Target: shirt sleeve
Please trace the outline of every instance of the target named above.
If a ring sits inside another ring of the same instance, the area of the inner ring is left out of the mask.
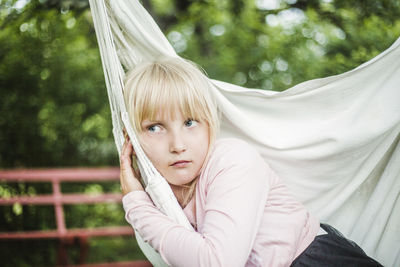
[[[127,220],[140,233],[144,240],[150,243],[161,255],[167,264],[174,266],[244,266],[247,261],[260,225],[269,189],[269,178],[271,171],[257,152],[244,142],[236,142],[232,145],[223,146],[213,153],[204,171],[202,180],[198,186],[202,186],[205,191],[205,210],[202,227],[198,232],[191,231],[177,224],[160,212],[153,204],[145,192],[133,192],[125,196],[123,200]]]

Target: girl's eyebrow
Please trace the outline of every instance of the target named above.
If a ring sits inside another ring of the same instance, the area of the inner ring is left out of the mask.
[[[163,122],[162,120],[144,120],[141,122],[141,126],[143,127],[152,126],[150,125],[161,124],[162,126]]]
[[[143,120],[141,123],[142,127],[144,125],[149,125],[153,124],[158,123],[157,121]]]

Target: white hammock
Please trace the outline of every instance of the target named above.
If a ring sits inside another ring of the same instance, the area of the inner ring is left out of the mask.
[[[356,242],[370,255],[386,266],[400,266],[400,144],[400,38],[388,49],[373,59],[353,70],[340,75],[308,81],[282,92],[248,89],[219,81],[213,80],[215,96],[222,114],[221,136],[235,136],[243,139],[254,145],[271,166],[285,181],[289,188],[321,221],[330,223]],[[122,127],[126,127],[138,156],[141,171],[145,176],[146,189],[157,206],[166,214],[190,229],[189,224],[168,185],[146,157],[137,141],[128,119],[122,93],[124,69],[130,69],[143,60],[155,59],[164,55],[177,56],[170,44],[145,9],[135,0],[89,0],[102,59],[112,114],[114,136],[119,153],[123,143]],[[142,250],[155,266],[165,265],[155,251],[137,236]]]

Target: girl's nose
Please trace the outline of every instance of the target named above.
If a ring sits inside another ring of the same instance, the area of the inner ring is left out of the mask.
[[[170,152],[173,153],[180,153],[184,152],[187,148],[183,138],[180,133],[174,133],[171,135],[170,144]]]

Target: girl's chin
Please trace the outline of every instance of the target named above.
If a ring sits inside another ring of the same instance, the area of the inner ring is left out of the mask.
[[[191,175],[192,178],[185,177],[179,178],[181,177],[176,177],[176,176],[173,178],[172,179],[166,178],[168,182],[171,186],[178,186],[178,187],[190,184],[197,176],[195,175]]]

